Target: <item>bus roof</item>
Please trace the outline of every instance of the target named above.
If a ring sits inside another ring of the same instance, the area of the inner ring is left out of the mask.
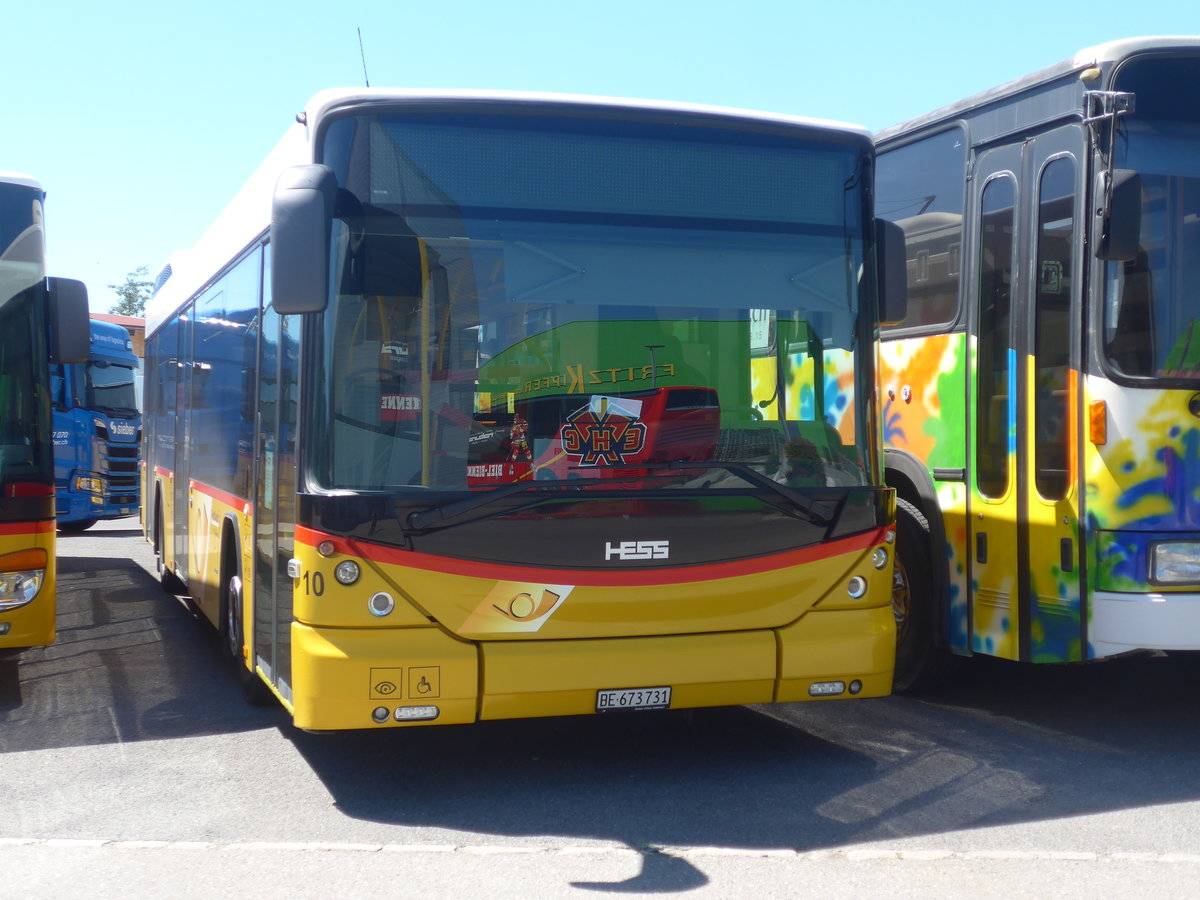
[[[1111,69],[1114,64],[1136,53],[1158,50],[1183,49],[1200,50],[1200,36],[1149,36],[1119,39],[1083,49],[1070,58],[1016,79],[970,96],[906,121],[885,128],[875,135],[876,144],[882,143],[919,128],[958,118],[967,111],[979,108],[1060,79],[1071,74],[1093,68]]]
[[[172,253],[156,275],[157,288],[146,309],[146,334],[152,334],[166,318],[262,234],[268,226],[274,185],[285,167],[311,162],[310,140],[326,115],[350,105],[391,102],[503,102],[533,106],[574,105],[599,109],[638,110],[757,121],[763,124],[805,128],[871,144],[871,133],[862,126],[825,120],[707,105],[579,95],[524,92],[461,90],[417,90],[382,88],[338,88],[315,93],[289,130],[192,248]]]
[[[533,106],[566,104],[610,109],[689,113],[708,116],[726,116],[741,119],[756,119],[763,122],[855,133],[869,137],[870,133],[863,126],[837,121],[702,104],[615,97],[517,91],[444,90],[371,88],[335,88],[319,92],[311,98],[304,111],[305,120],[310,124],[316,124],[327,114],[339,108],[355,104],[397,100],[413,102],[432,101],[469,101],[523,103]]]

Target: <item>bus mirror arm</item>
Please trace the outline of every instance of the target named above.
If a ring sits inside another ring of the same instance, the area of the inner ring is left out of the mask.
[[[88,298],[86,286],[78,280],[52,277],[47,279],[47,309],[51,338],[51,363],[81,363],[87,361],[90,353],[90,331]]]
[[[881,219],[875,219],[877,267],[879,283],[879,315],[881,324],[892,325],[902,323],[907,311],[907,265],[905,235],[903,229],[895,223]]]
[[[271,273],[272,305],[280,315],[322,312],[326,307],[329,289],[329,244],[337,185],[333,170],[326,165],[313,164],[290,167],[284,170],[277,182],[273,198],[270,229],[272,258]]]
[[[1096,190],[1098,219],[1096,229],[1099,239],[1096,243],[1096,258],[1111,261],[1131,261],[1137,258],[1140,246],[1142,188],[1140,176],[1134,169],[1114,169],[1098,174]]]

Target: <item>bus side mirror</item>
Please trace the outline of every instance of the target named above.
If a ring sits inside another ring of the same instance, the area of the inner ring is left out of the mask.
[[[875,219],[876,237],[877,267],[879,282],[879,312],[881,325],[896,325],[903,321],[907,313],[907,264],[905,235],[903,229],[895,223],[881,219]]]
[[[1103,197],[1105,193],[1105,177],[1111,177],[1111,197],[1106,210],[1101,210],[1102,219],[1100,223],[1096,254],[1099,259],[1111,261],[1131,261],[1137,258],[1140,247],[1142,192],[1141,179],[1136,171],[1128,169],[1114,169],[1109,176],[1103,173],[1098,181],[1098,196]]]
[[[283,172],[277,182],[272,203],[270,240],[271,254],[271,304],[280,315],[322,312],[326,308],[329,291],[330,232],[337,186],[333,171],[329,166],[315,164],[290,167]]]
[[[90,352],[90,322],[87,289],[81,281],[52,277],[47,279],[47,310],[50,332],[51,364],[87,362]]]

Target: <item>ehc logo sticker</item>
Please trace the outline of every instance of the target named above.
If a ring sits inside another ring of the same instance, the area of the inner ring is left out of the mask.
[[[612,466],[623,465],[627,457],[638,454],[645,444],[646,426],[640,422],[641,402],[593,395],[588,406],[579,409],[569,415],[559,434],[563,449],[569,456],[578,457],[578,467]]]

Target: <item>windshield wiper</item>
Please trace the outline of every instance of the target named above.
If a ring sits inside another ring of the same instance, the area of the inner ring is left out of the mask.
[[[415,530],[425,530],[439,525],[448,519],[452,519],[489,505],[504,498],[536,488],[558,488],[569,487],[573,488],[612,482],[621,479],[603,478],[578,478],[566,480],[557,480],[525,481],[513,483],[483,492],[474,493],[466,498],[449,502],[442,505],[409,513],[406,520],[408,527]]]
[[[638,464],[630,467],[654,470],[675,470],[713,468],[725,470],[735,474],[756,486],[765,488],[778,495],[803,512],[816,524],[827,526],[834,521],[836,510],[836,503],[832,509],[829,504],[819,502],[776,481],[743,463],[718,461],[680,461]]]
[[[514,495],[536,489],[571,488],[600,485],[613,485],[623,481],[644,480],[644,475],[631,474],[617,477],[598,477],[516,482],[430,508],[409,513],[405,521],[408,528],[418,532],[438,527],[451,527],[499,513],[488,513],[461,521],[448,522]],[[827,527],[834,521],[837,506],[819,502],[778,482],[742,463],[706,461],[677,461],[665,463],[641,463],[611,468],[641,470],[678,470],[712,468],[730,471],[756,486],[764,488],[781,497],[815,523]],[[529,503],[504,509],[503,514],[542,502],[542,497]]]

